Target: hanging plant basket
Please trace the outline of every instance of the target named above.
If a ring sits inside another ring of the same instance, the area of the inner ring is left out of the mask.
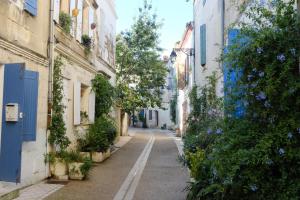
[[[77,17],[79,13],[79,9],[76,8],[72,10],[72,15],[73,17]]]
[[[94,30],[96,27],[96,23],[92,23],[91,25],[91,29]]]

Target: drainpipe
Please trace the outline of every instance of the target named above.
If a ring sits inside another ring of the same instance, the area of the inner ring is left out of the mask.
[[[46,139],[45,144],[46,148],[46,152],[45,153],[47,154],[49,150],[48,147],[48,141],[49,127],[51,119],[51,113],[52,115],[51,109],[52,111],[53,93],[53,85],[52,87],[53,79],[53,75],[54,55],[54,0],[51,0],[50,3],[50,10],[49,29],[49,55],[48,53],[49,59],[49,65],[48,84],[48,105],[47,122]],[[46,163],[45,166],[46,170],[46,176],[50,175],[49,174],[49,167]]]
[[[222,54],[223,52],[223,51],[225,47],[225,34],[224,36],[225,32],[225,0],[220,0],[222,1],[221,10],[221,40]],[[221,65],[220,67],[222,70],[223,66],[223,62],[221,62],[220,65]]]
[[[222,42],[222,49],[224,49],[225,45],[225,38],[224,40],[225,36],[224,38],[225,28],[225,0],[220,0],[222,1],[221,10],[221,26]]]
[[[50,25],[49,42],[49,68],[48,85],[48,102],[51,106],[53,98],[52,92],[53,74],[54,56],[54,0],[51,0],[50,15]],[[50,114],[52,113],[47,113]]]

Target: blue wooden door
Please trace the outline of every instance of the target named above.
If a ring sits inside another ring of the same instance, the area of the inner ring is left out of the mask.
[[[24,102],[24,75],[25,69],[24,64],[8,64],[4,66],[3,98],[2,115],[2,122],[0,154],[0,181],[15,182],[20,182],[21,166],[21,153],[22,145],[23,123],[22,115]],[[6,105],[11,104],[18,104],[18,114],[17,120],[19,121],[14,122],[6,120]]]

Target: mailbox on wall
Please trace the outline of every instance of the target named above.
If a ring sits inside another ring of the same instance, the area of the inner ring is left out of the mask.
[[[19,109],[19,105],[16,103],[8,103],[7,105],[6,103],[5,110],[6,122],[17,122],[18,120]]]

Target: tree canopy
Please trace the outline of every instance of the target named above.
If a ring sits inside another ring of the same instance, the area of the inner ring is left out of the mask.
[[[159,31],[161,24],[157,19],[157,17],[152,10],[152,5],[145,0],[143,7],[139,8],[139,12],[138,16],[130,30],[125,31],[118,35],[116,48],[117,84],[117,92],[118,100],[117,102],[124,111],[129,113],[138,108],[161,106],[161,90],[165,83],[165,78],[167,74],[167,69],[163,61],[162,62],[160,54],[161,50],[159,47]]]

